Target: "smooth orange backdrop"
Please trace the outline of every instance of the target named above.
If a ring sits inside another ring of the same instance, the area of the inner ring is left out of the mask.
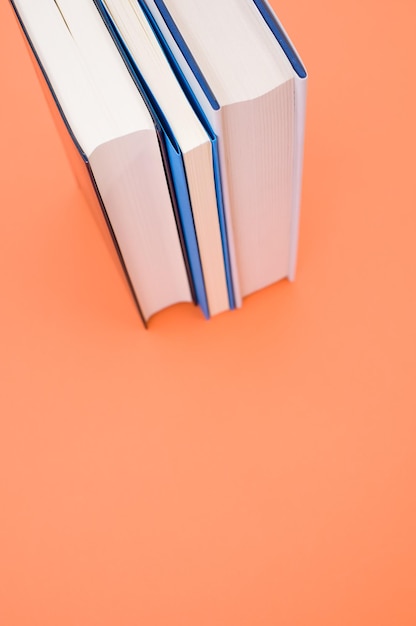
[[[283,282],[245,300],[243,309],[205,322],[196,308],[177,306],[154,317],[147,332],[142,327],[131,298],[72,175],[8,2],[0,3],[0,214],[0,626],[414,626],[416,622],[416,166],[415,1],[274,0],[273,4],[296,44],[310,72],[305,169],[297,282]]]

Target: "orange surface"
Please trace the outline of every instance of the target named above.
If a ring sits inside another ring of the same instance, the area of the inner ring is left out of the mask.
[[[191,306],[179,306],[155,316],[148,333],[142,328],[130,296],[71,173],[8,3],[0,2],[1,94],[0,367],[0,625],[5,626],[410,626],[416,625],[416,232],[414,30],[416,6],[412,0],[273,1],[307,65],[310,77],[305,169],[298,275],[295,284],[281,283],[247,299],[242,310],[207,321]]]

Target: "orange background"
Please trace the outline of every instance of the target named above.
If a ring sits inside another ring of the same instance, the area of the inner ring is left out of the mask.
[[[8,2],[0,2],[1,141],[0,166],[0,350],[0,626],[351,626],[414,626],[416,622],[416,337],[415,28],[415,1],[380,2],[375,0],[275,0],[273,4],[296,44],[310,73],[305,166],[298,272],[296,283],[282,282],[245,300],[243,309],[205,322],[195,307],[182,305],[158,314],[144,331],[129,293],[73,177]]]

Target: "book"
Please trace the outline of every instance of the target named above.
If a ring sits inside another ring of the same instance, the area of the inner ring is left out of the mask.
[[[11,0],[52,105],[76,148],[93,189],[140,312],[145,323],[154,313],[177,302],[198,302],[206,318],[242,304],[242,298],[283,278],[294,279],[298,234],[307,77],[304,66],[266,0],[122,0],[36,0]]]
[[[194,294],[183,244],[184,238],[179,217],[172,203],[172,194],[168,184],[170,173],[166,172],[163,157],[163,140],[147,108],[94,5],[90,0],[12,0],[12,4],[27,41],[39,75],[54,107],[79,154],[78,173],[83,169],[90,180],[90,195],[95,195],[100,205],[140,313],[145,324],[155,312],[178,302],[192,302]]]
[[[234,297],[228,247],[228,240],[222,198],[222,189],[219,174],[219,158],[216,138],[202,110],[197,106],[192,107],[168,61],[160,44],[148,21],[140,3],[127,0],[93,0],[105,22],[139,89],[144,96],[157,124],[163,129],[168,147],[168,158],[181,216],[183,206],[190,206],[192,210],[193,224],[183,217],[183,226],[188,255],[197,295],[197,299],[207,317],[234,307]]]
[[[179,67],[218,137],[224,203],[229,236],[235,299],[239,306],[243,297],[285,277],[293,280],[296,266],[305,117],[307,73],[299,57],[269,4],[262,0],[139,0],[146,6],[169,49],[173,60]]]

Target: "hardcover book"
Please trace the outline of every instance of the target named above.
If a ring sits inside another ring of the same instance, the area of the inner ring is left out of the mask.
[[[93,206],[99,206],[144,323],[156,312],[178,302],[197,302],[206,318],[241,305],[243,297],[285,277],[295,278],[303,152],[307,75],[302,62],[266,0],[136,0],[11,0],[27,41],[36,68],[58,127],[65,129],[64,142],[78,177]]]

